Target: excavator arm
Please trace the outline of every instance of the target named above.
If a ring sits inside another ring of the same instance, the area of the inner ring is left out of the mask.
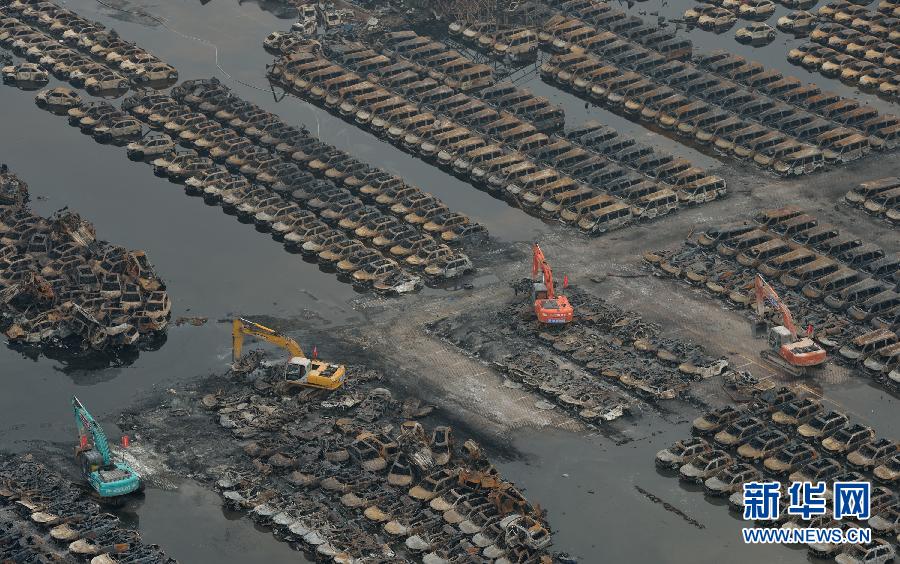
[[[533,252],[532,273],[532,279],[542,270],[542,265],[546,263],[545,257],[540,246],[535,242],[532,247]]]
[[[547,295],[547,299],[554,299],[556,298],[552,271],[549,265],[544,261],[541,266],[543,277],[544,284],[546,288]]]
[[[345,366],[307,358],[299,344],[293,339],[263,325],[241,318],[234,318],[232,328],[233,362],[237,362],[240,358],[242,350],[244,336],[248,335],[256,337],[273,344],[285,350],[289,353],[292,364],[297,363],[303,365],[305,374],[304,379],[293,381],[300,385],[329,390],[333,390],[342,387],[346,370]]]
[[[543,284],[546,289],[546,299],[553,299],[556,297],[555,293],[552,270],[547,262],[540,246],[536,242],[533,245],[532,280],[540,273],[541,275]]]
[[[106,435],[101,427],[83,405],[77,397],[73,396],[72,402],[73,410],[80,441],[84,443],[85,439],[89,433],[93,442],[93,446],[101,456],[105,468],[111,464],[111,455]]]
[[[237,362],[240,358],[242,350],[244,336],[248,335],[257,337],[286,350],[292,358],[307,358],[302,349],[296,341],[279,333],[275,330],[254,322],[241,318],[235,318],[233,321],[232,336],[233,352],[233,362]]]
[[[757,274],[755,281],[756,304],[757,314],[762,321],[764,317],[766,299],[768,299],[781,314],[783,319],[782,322],[784,326],[791,334],[793,340],[797,341],[797,330],[790,311],[775,291],[763,278],[760,274]]]

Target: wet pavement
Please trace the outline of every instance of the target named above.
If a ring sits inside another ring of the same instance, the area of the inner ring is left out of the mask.
[[[145,249],[173,296],[173,320],[186,314],[209,317],[207,325],[170,327],[167,342],[157,351],[145,352],[132,364],[99,368],[70,365],[46,358],[30,359],[8,348],[0,348],[4,393],[0,395],[0,448],[23,449],[33,440],[65,443],[73,439],[69,397],[77,392],[111,430],[110,416],[146,394],[223,368],[230,360],[229,326],[218,321],[234,314],[269,315],[284,319],[307,319],[323,327],[361,321],[348,302],[357,296],[349,285],[340,284],[261,234],[193,198],[184,195],[181,188],[154,177],[146,165],[129,162],[120,148],[98,145],[61,119],[35,107],[32,94],[3,86],[0,90],[5,132],[0,138],[0,159],[30,185],[35,210],[45,214],[68,205],[94,223],[100,237],[128,247]],[[653,453],[688,434],[690,413],[663,423],[653,417],[642,418],[632,432],[636,440],[620,447],[599,436],[550,433],[519,437],[514,443],[524,458],[499,463],[502,472],[525,489],[549,511],[558,549],[596,563],[598,553],[609,562],[803,562],[806,552],[777,547],[745,547],[738,536],[742,522],[653,468]],[[502,241],[531,241],[547,230],[548,226],[305,102],[290,98],[277,102],[264,79],[266,66],[273,58],[261,48],[264,36],[291,23],[254,3],[125,1],[101,4],[91,0],[69,0],[67,7],[107,25],[178,67],[182,80],[217,75],[239,94],[290,121],[303,123],[326,140],[433,192],[451,207],[486,225],[493,236]],[[132,517],[148,542],[157,542],[182,562],[302,561],[301,556],[244,520],[222,512],[218,497],[189,482],[172,491],[150,490]],[[893,105],[787,63],[787,50],[803,41],[781,33],[767,48],[744,47],[733,40],[734,29],[719,36],[696,29],[690,36],[702,50],[723,47],[839,93],[862,98],[882,111],[897,113]],[[721,164],[712,158],[559,91],[532,75],[520,83],[567,106],[567,126],[593,117],[711,170]],[[859,379],[825,387],[828,394],[887,437],[899,434],[897,399]],[[629,10],[679,17],[692,1],[646,2],[633,5]],[[706,528],[699,528],[650,501],[633,487],[639,486],[675,506]],[[779,5],[769,24],[788,11]],[[321,354],[333,356],[325,343],[317,345]]]

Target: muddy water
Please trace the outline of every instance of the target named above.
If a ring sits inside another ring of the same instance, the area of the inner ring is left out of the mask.
[[[616,562],[699,563],[728,562],[733,564],[778,563],[798,563],[806,561],[806,551],[766,545],[745,547],[740,536],[743,524],[739,515],[729,512],[726,499],[711,501],[704,497],[702,487],[681,484],[675,473],[658,471],[652,461],[655,453],[689,434],[689,423],[675,424],[653,420],[641,424],[642,439],[618,447],[603,437],[583,437],[563,432],[557,432],[519,438],[514,444],[531,458],[503,465],[502,472],[518,483],[527,485],[529,497],[539,501],[557,530],[554,544],[587,562]],[[658,498],[659,502],[652,502],[638,487]],[[665,509],[664,503],[673,505],[681,514]],[[662,430],[653,436],[650,427]]]
[[[309,562],[302,554],[295,551],[285,543],[274,541],[270,532],[256,529],[238,514],[224,510],[218,495],[192,482],[183,482],[173,491],[154,491],[146,496],[139,506],[126,508],[120,515],[125,522],[140,528],[144,542],[161,544],[168,554],[184,563],[215,562],[219,564],[244,564],[248,562]]]

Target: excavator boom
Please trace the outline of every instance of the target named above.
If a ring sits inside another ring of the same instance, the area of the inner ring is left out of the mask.
[[[546,263],[545,257],[540,247],[536,242],[533,245],[532,278],[534,278],[542,269],[542,265]]]
[[[72,403],[74,415],[80,441],[83,442],[90,436],[93,446],[101,456],[104,465],[109,465],[111,461],[111,455],[107,438],[103,430],[77,397],[73,396]]]
[[[232,361],[237,362],[240,358],[242,350],[244,335],[255,336],[282,348],[289,352],[292,358],[307,358],[302,349],[295,340],[282,335],[273,329],[269,328],[258,323],[247,320],[243,318],[234,318],[233,323],[232,337],[233,345],[233,350]]]
[[[552,271],[549,265],[545,261],[542,265],[542,272],[543,276],[544,284],[546,288],[546,295],[547,299],[554,299],[556,298],[554,282]]]
[[[791,334],[793,339],[797,341],[797,330],[790,311],[772,287],[763,279],[762,275],[757,274],[755,281],[756,303],[757,313],[761,321],[764,317],[765,301],[768,299],[773,306],[778,309],[782,316],[782,322],[784,326]]]

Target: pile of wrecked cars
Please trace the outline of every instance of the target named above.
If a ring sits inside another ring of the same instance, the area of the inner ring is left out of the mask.
[[[217,469],[212,478],[229,508],[246,512],[253,521],[272,530],[273,534],[325,562],[350,562],[365,559],[391,559],[399,553],[414,561],[446,563],[476,558],[499,562],[548,564],[554,560],[548,550],[552,537],[542,512],[498,472],[475,441],[458,439],[450,427],[442,425],[427,429],[415,419],[432,411],[413,398],[398,402],[388,390],[377,386],[380,375],[364,369],[349,367],[346,385],[323,400],[309,398],[310,390],[288,385],[277,366],[253,368],[254,384],[233,384],[198,401],[224,428],[223,440],[239,442],[243,452],[232,464]]]
[[[71,122],[99,137],[125,131],[125,124],[137,124],[138,135],[147,127],[152,132],[127,144],[128,157],[152,163],[155,174],[184,185],[186,194],[198,196],[272,236],[292,252],[299,253],[359,288],[390,294],[418,291],[425,281],[437,283],[473,272],[475,266],[457,246],[481,240],[486,234],[482,226],[453,211],[435,197],[318,140],[306,130],[288,126],[280,118],[235,96],[229,89],[214,79],[189,81],[174,89],[172,95],[142,91],[124,100],[121,110],[105,102],[78,106],[68,111]],[[137,136],[112,138],[124,142]]]
[[[105,564],[132,563],[176,564],[175,560],[167,556],[158,546],[144,543],[139,533],[123,526],[115,515],[102,511],[102,507],[67,479],[55,473],[27,455],[19,458],[7,457],[0,459],[0,556],[7,562],[45,562]]]
[[[596,296],[569,287],[567,295],[576,310],[575,321],[550,331],[543,330],[522,313],[522,304],[517,301],[499,311],[482,312],[493,320],[510,320],[498,328],[490,322],[465,319],[467,330],[460,331],[458,318],[446,318],[430,324],[430,330],[494,366],[506,377],[505,386],[535,391],[547,400],[535,405],[541,410],[558,406],[588,423],[598,424],[632,413],[634,405],[648,405],[689,396],[694,383],[719,375],[729,367],[727,361],[709,357],[699,346],[661,336],[659,327],[642,319],[637,313],[626,311]],[[491,343],[480,349],[476,343]]]
[[[74,212],[62,210],[47,218],[36,215],[26,206],[27,186],[10,172],[0,175],[0,328],[11,343],[30,346],[60,346],[86,350],[116,349],[134,345],[164,331],[169,323],[171,304],[164,284],[157,276],[143,251],[129,251],[121,247],[97,240],[93,226]]]
[[[898,118],[880,114],[873,108],[821,91],[816,87],[768,69],[763,65],[723,51],[716,51],[698,55],[693,63],[668,59],[664,52],[644,46],[611,32],[598,30],[582,23],[585,33],[572,40],[570,51],[553,56],[541,69],[541,77],[593,102],[653,124],[657,128],[690,138],[719,152],[754,161],[783,175],[810,173],[828,163],[844,163],[864,156],[872,149],[890,149],[896,145]],[[558,37],[559,29],[549,29],[548,38]]]
[[[900,39],[896,17],[868,10],[864,7],[842,0],[836,0],[824,5],[818,10],[818,22],[810,34],[810,42],[791,50],[788,54],[788,60],[809,70],[815,70],[828,77],[837,78],[847,83],[891,100],[896,100],[900,89],[897,76],[900,69],[900,51],[897,44]]]

